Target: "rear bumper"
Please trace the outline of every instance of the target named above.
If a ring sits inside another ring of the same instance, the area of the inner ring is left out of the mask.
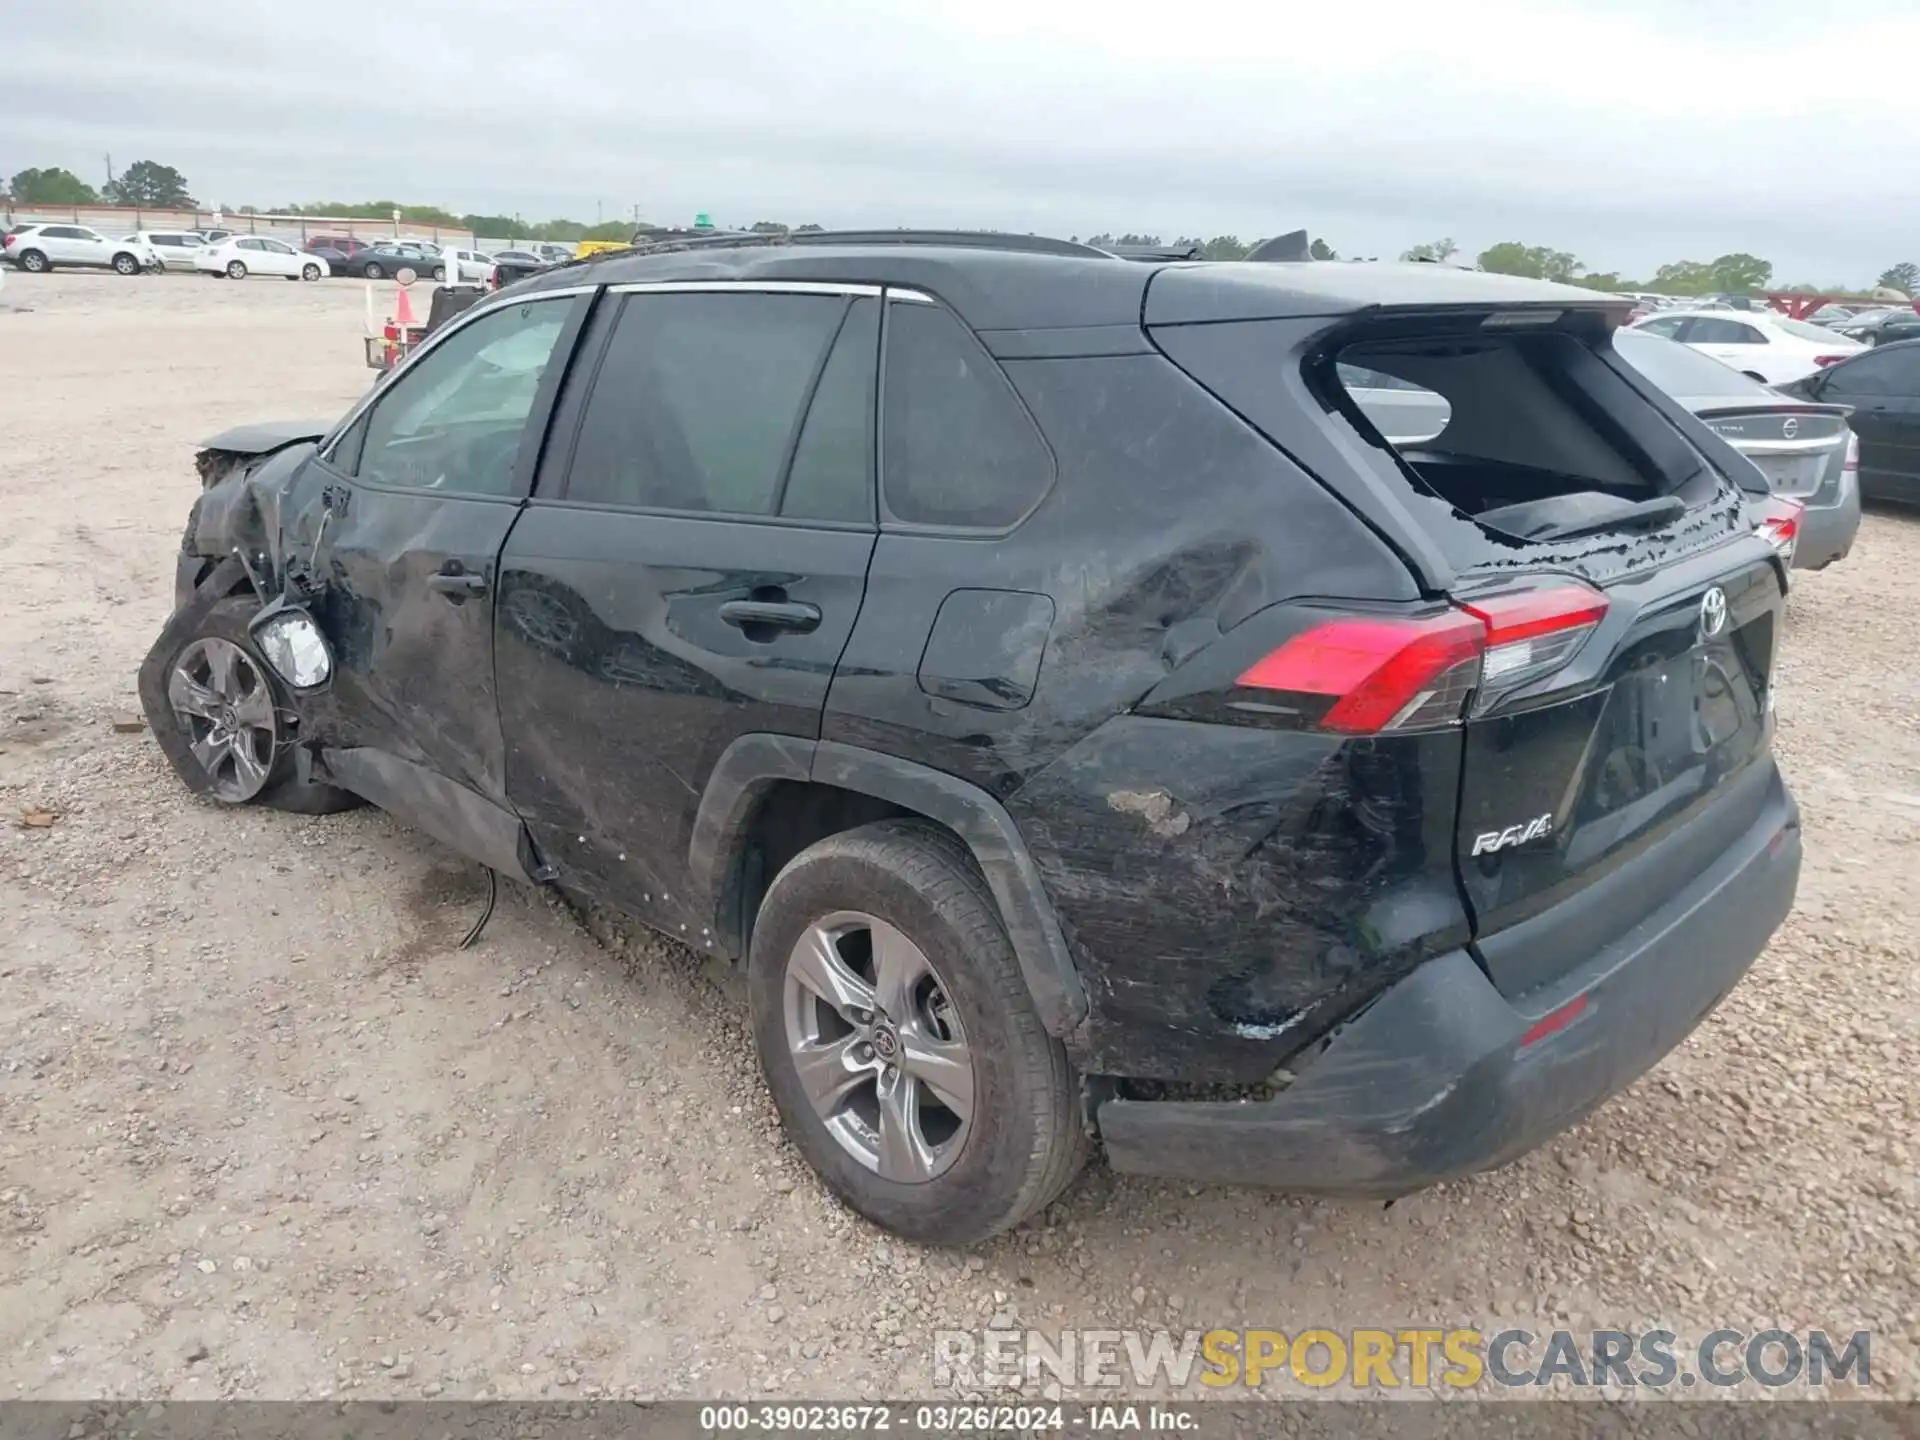
[[[1117,1171],[1338,1195],[1389,1198],[1508,1162],[1574,1123],[1655,1064],[1685,1037],[1742,977],[1792,907],[1801,860],[1799,813],[1776,772],[1760,816],[1700,878],[1570,975],[1515,1003],[1502,996],[1466,950],[1451,951],[1422,965],[1343,1028],[1289,1089],[1270,1101],[1245,1104],[1108,1100],[1096,1116],[1111,1164]],[[1525,1045],[1529,1027],[1573,1004],[1582,1007],[1564,1027]]]
[[[1793,563],[1795,569],[1817,570],[1843,558],[1849,553],[1860,526],[1861,514],[1860,490],[1855,475],[1850,472],[1842,475],[1838,492],[1834,501],[1817,506],[1808,505],[1802,515]]]

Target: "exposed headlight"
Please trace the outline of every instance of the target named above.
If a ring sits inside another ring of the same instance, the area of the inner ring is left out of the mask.
[[[326,684],[330,678],[332,662],[328,644],[314,621],[302,611],[288,611],[265,621],[254,630],[254,637],[269,665],[295,690],[307,690]]]

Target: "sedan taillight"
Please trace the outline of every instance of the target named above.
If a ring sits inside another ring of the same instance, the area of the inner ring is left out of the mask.
[[[1798,501],[1776,496],[1769,499],[1762,508],[1762,517],[1757,526],[1758,533],[1772,546],[1785,564],[1791,565],[1805,507]]]
[[[1845,355],[1821,355],[1814,357],[1815,365],[1823,368],[1840,362],[1851,357]]]

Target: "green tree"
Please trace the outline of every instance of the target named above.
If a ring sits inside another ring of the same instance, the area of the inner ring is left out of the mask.
[[[1663,265],[1656,271],[1649,288],[1657,293],[1675,295],[1702,295],[1717,288],[1717,279],[1712,266],[1701,262],[1681,261]]]
[[[586,240],[627,242],[632,238],[635,228],[631,221],[609,221],[592,226],[583,227],[582,234],[577,238]]]
[[[754,221],[749,228],[751,233],[766,234],[774,234],[789,233],[789,227],[783,223],[766,220]]]
[[[170,208],[191,208],[196,204],[188,190],[185,177],[175,168],[149,160],[141,160],[133,163],[115,180],[106,187],[105,197],[110,204]]]
[[[1912,261],[1904,261],[1891,266],[1881,274],[1875,282],[1875,286],[1896,289],[1911,295],[1920,287],[1920,265]]]
[[[1480,253],[1476,261],[1481,269],[1488,272],[1568,282],[1576,278],[1584,267],[1571,253],[1540,246],[1528,246],[1520,242],[1512,241],[1497,244]]]
[[[1311,258],[1318,261],[1333,261],[1339,259],[1338,253],[1322,238],[1316,237],[1310,242],[1309,253]]]
[[[1439,240],[1418,244],[1403,252],[1400,258],[1404,261],[1428,261],[1445,263],[1454,255],[1458,253],[1458,248],[1451,236]]]
[[[812,223],[799,225],[795,228],[793,233],[819,233],[823,231],[824,227],[818,224]]]
[[[71,172],[59,167],[25,169],[12,176],[8,189],[15,204],[40,205],[81,205],[98,203],[99,197],[95,190]]]
[[[1750,254],[1737,252],[1717,257],[1710,266],[1718,291],[1745,294],[1765,289],[1774,271],[1771,263]]]
[[[515,217],[503,215],[467,214],[460,217],[461,226],[479,236],[494,238],[512,238],[520,234],[524,228]]]
[[[1215,237],[1203,243],[1202,250],[1204,257],[1210,260],[1243,260],[1252,247],[1231,234]]]

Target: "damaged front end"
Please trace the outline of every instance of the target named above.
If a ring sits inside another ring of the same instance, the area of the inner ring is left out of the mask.
[[[286,498],[328,427],[308,421],[240,427],[208,439],[196,454],[195,464],[203,489],[189,514],[176,571],[175,608],[184,607],[222,561],[235,556],[263,601],[285,587],[288,568],[280,549]]]

